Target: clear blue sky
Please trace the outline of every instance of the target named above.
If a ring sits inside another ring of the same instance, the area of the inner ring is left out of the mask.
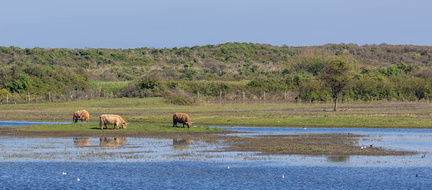
[[[23,48],[125,48],[152,47],[156,48],[219,44],[227,42],[247,42],[277,45],[302,46],[320,45],[331,43],[382,44],[380,43],[397,44],[432,45],[432,0],[426,0],[150,0],[72,0],[0,0],[0,46],[15,46]]]

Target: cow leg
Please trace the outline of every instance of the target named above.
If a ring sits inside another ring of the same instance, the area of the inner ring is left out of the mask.
[[[177,122],[175,120],[173,123],[173,127],[177,127]]]

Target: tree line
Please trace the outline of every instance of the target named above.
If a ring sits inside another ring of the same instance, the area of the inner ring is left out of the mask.
[[[58,101],[74,99],[87,99],[103,97],[150,97],[159,96],[170,102],[184,104],[191,104],[197,97],[211,99],[246,100],[263,100],[280,99],[290,101],[333,101],[336,93],[329,84],[328,65],[336,60],[348,64],[350,80],[337,98],[344,101],[363,101],[386,100],[409,101],[430,100],[432,96],[432,75],[431,60],[432,46],[397,45],[381,44],[377,45],[329,44],[318,46],[297,47],[247,43],[226,43],[224,44],[174,48],[99,49],[75,49],[55,48],[51,49],[37,48],[0,47],[0,99],[3,103],[6,97],[18,102],[27,101],[30,93],[33,101]]]

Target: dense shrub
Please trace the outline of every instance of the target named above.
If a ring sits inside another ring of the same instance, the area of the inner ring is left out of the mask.
[[[167,93],[164,97],[163,101],[166,103],[178,105],[192,105],[194,103],[194,99],[193,98],[188,96],[185,94],[181,94]]]
[[[299,101],[331,101],[331,89],[326,88],[322,77],[326,62],[335,58],[353,65],[354,78],[341,95],[344,100],[430,100],[432,83],[432,46],[396,45],[381,44],[377,45],[333,44],[306,47],[274,46],[262,44],[234,43],[212,45],[176,48],[92,49],[38,48],[0,47],[0,89],[4,89],[12,97],[18,101],[31,93],[35,100],[46,100],[54,97],[59,100],[83,98],[112,97],[140,97],[163,96],[168,92],[179,91],[207,98],[240,99],[260,99],[285,97],[287,92],[296,95],[295,99]],[[103,82],[126,82],[130,84],[111,88],[97,85]]]

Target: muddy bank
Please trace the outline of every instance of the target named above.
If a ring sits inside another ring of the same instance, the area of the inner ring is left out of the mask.
[[[358,146],[358,139],[368,137],[364,135],[346,134],[316,134],[282,135],[270,135],[250,137],[243,137],[235,135],[225,135],[237,132],[144,132],[131,132],[118,130],[106,131],[93,131],[89,132],[83,131],[26,131],[15,130],[9,127],[0,127],[0,136],[12,138],[37,138],[60,137],[122,137],[145,138],[164,138],[168,139],[180,138],[203,141],[209,143],[222,143],[227,146],[223,149],[214,151],[228,151],[251,152],[258,152],[258,154],[271,155],[288,155],[292,154],[307,155],[367,155],[371,156],[408,155],[418,154],[418,152],[412,151],[400,151],[387,149],[378,145],[366,145],[363,147]]]

